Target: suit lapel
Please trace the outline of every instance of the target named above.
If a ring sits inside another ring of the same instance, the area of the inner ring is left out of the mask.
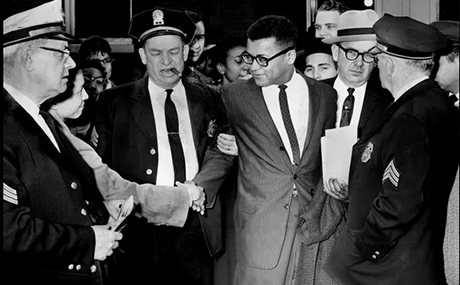
[[[280,135],[272,118],[269,112],[268,108],[264,99],[261,87],[256,85],[254,79],[250,79],[248,83],[249,89],[247,94],[251,94],[251,100],[248,100],[253,108],[254,112],[260,119],[261,123],[265,125],[272,137],[269,141],[276,146],[284,145]],[[281,156],[287,165],[291,168],[291,162],[287,152],[279,152],[285,155],[281,155]]]
[[[311,140],[311,139],[315,124],[318,114],[318,93],[314,86],[313,87],[313,82],[307,79],[303,74],[299,73],[306,81],[308,92],[309,99],[308,120],[307,133],[302,153],[302,158]]]
[[[202,122],[208,112],[205,109],[206,104],[203,101],[201,94],[201,90],[194,85],[183,81],[183,84],[185,89],[187,100],[192,131],[195,147],[198,152],[201,140],[200,131],[202,126]]]
[[[379,98],[380,98],[378,93],[376,91],[375,85],[370,82],[368,82],[365,93],[363,105],[358,125],[358,129],[362,129],[372,115],[374,111],[377,107],[380,102]]]
[[[131,96],[126,101],[126,106],[135,122],[144,135],[151,141],[155,149],[157,148],[156,129],[154,117],[152,108],[152,104],[150,96],[148,89],[148,76],[145,76],[144,78],[137,82],[134,88]]]

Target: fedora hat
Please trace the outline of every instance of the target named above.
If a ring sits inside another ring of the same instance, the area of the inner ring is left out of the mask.
[[[350,10],[345,12],[341,14],[338,21],[337,30],[337,37],[328,38],[321,40],[327,44],[332,44],[342,42],[356,41],[375,40],[376,38],[373,28],[374,23],[380,18],[375,11],[370,9],[366,10]]]

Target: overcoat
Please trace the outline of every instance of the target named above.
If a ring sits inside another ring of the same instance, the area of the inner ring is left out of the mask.
[[[354,147],[350,172],[348,217],[346,226],[340,235],[326,265],[328,272],[342,284],[359,285],[363,284],[402,285],[445,284],[443,256],[443,241],[446,222],[447,204],[457,166],[456,154],[459,146],[456,126],[453,117],[453,108],[449,104],[445,95],[435,82],[430,79],[426,79],[410,89],[388,107],[381,124],[372,132],[362,137]]]
[[[106,224],[109,216],[96,185],[92,171],[61,132],[55,140],[60,141],[61,154],[56,148],[34,119],[15,100],[4,88],[2,101],[3,121],[3,185],[4,189],[3,212],[3,253],[2,284],[92,284],[101,281],[100,263],[94,261],[95,237],[94,232],[90,226],[97,224]]]

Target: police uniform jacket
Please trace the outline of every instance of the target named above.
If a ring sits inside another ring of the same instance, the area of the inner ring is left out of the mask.
[[[112,88],[101,93],[98,104],[98,112],[95,127],[99,136],[96,148],[103,161],[120,174],[125,179],[139,183],[148,183],[155,184],[156,180],[158,163],[157,138],[151,100],[148,89],[148,76],[137,81]],[[183,81],[187,98],[194,142],[199,165],[202,165],[205,153],[212,139],[210,128],[212,121],[217,120],[221,115],[216,104],[219,99],[219,94],[204,85],[191,83]],[[206,216],[199,216],[210,254],[214,255],[222,249],[221,240],[222,236],[220,203],[213,202],[216,198],[216,192],[210,190],[205,192],[207,201],[215,207],[208,209]]]
[[[95,236],[91,226],[95,224],[106,224],[109,215],[103,203],[90,170],[78,153],[60,132],[56,139],[59,143],[61,154],[56,148],[34,119],[14,100],[4,88],[2,101],[3,119],[3,185],[4,189],[3,212],[3,255],[2,284],[97,284],[101,281],[100,264],[94,260]]]
[[[452,185],[452,175],[455,176],[456,166],[456,158],[453,154],[458,148],[458,141],[452,119],[452,109],[441,89],[430,79],[426,79],[410,89],[391,105],[387,108],[382,124],[373,131],[360,139],[353,149],[351,169],[350,169],[348,218],[345,230],[341,234],[327,262],[326,269],[341,284],[359,285],[364,284],[399,285],[445,284],[442,247],[446,220],[447,204]]]

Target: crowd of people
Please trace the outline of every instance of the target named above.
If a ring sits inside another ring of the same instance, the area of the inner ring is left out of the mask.
[[[113,55],[109,42],[96,34],[82,41],[66,31],[61,0],[8,2],[3,13],[3,222],[4,284],[123,284],[272,285],[447,284],[458,281],[458,266],[443,257],[450,252],[443,245],[452,220],[449,211],[456,208],[458,224],[459,117],[459,21],[438,21],[428,24],[405,16],[379,15],[373,10],[352,10],[336,0],[327,0],[319,7],[314,23],[303,38],[292,21],[281,15],[264,15],[249,26],[245,34],[223,35],[215,44],[206,45],[206,30],[202,16],[192,11],[156,7],[132,16],[128,33],[145,68],[144,77],[129,83],[111,82]],[[350,150],[349,178],[324,177],[321,139],[327,131],[341,128],[356,130],[356,142]],[[121,230],[112,227],[128,198],[134,198],[134,212]],[[78,51],[70,52],[69,44],[80,43]],[[456,205],[449,204],[453,196],[457,196]]]

